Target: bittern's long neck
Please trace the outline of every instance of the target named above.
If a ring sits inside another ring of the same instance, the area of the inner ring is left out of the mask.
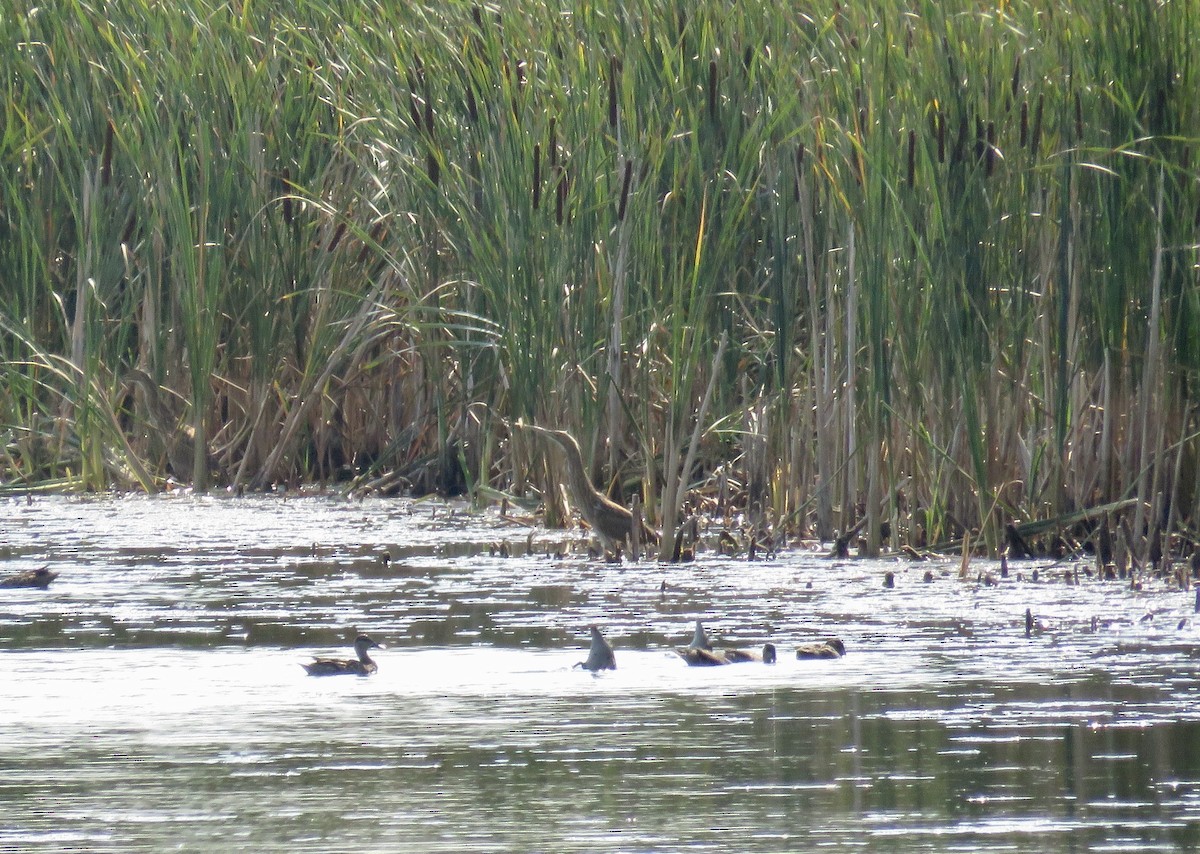
[[[564,453],[567,465],[568,487],[577,502],[593,499],[598,493],[591,483],[587,475],[581,451],[578,444],[571,435],[563,431],[551,430],[535,427],[534,429],[541,433],[556,444]]]
[[[575,443],[558,442],[564,452],[567,460],[568,474],[570,481],[570,487],[579,500],[583,497],[592,497],[596,491],[588,478],[580,450]]]
[[[172,415],[161,399],[159,387],[144,371],[134,368],[127,371],[123,377],[123,384],[139,386],[142,391],[144,402],[154,428],[159,431],[164,431],[170,429],[174,420]]]

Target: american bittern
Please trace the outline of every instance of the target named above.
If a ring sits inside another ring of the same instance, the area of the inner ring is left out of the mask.
[[[615,657],[612,647],[603,637],[597,627],[590,627],[591,639],[589,654],[586,661],[578,662],[574,667],[581,667],[593,672],[606,669],[616,670]]]
[[[359,635],[353,643],[358,659],[315,658],[312,663],[302,664],[309,675],[314,676],[347,675],[367,676],[377,671],[377,665],[369,656],[367,650],[371,648],[385,648],[366,635]]]
[[[562,450],[566,460],[567,474],[566,485],[571,498],[591,528],[599,536],[607,550],[615,553],[617,544],[624,543],[633,530],[633,515],[630,510],[613,501],[592,486],[586,472],[580,447],[575,438],[565,431],[550,429],[518,421],[515,426],[531,431],[550,440]],[[658,537],[643,523],[639,535],[645,540],[656,541]]]
[[[173,476],[189,483],[193,478],[195,439],[195,428],[191,425],[179,425],[176,417],[162,400],[159,386],[144,371],[135,368],[127,371],[123,377],[123,386],[128,389],[136,388],[141,391],[150,438],[155,442],[160,442]],[[210,471],[217,468],[217,460],[208,453]]]

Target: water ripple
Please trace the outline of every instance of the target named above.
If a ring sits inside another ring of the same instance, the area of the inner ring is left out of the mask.
[[[525,528],[439,502],[160,496],[113,499],[52,498],[0,506],[0,567],[6,573],[48,564],[62,575],[48,590],[0,590],[0,721],[20,738],[0,739],[0,848],[343,850],[404,851],[800,850],[829,845],[874,850],[1157,850],[1200,846],[1200,720],[1194,596],[1159,582],[1066,584],[1060,567],[1021,565],[997,584],[978,584],[978,573],[999,571],[981,560],[960,580],[957,560],[914,565],[892,561],[834,561],[800,548],[754,563],[702,553],[694,564],[613,566],[559,554],[568,535]],[[688,669],[672,650],[688,641],[699,618],[719,645],[756,648],[769,639],[782,650],[779,664]],[[299,665],[315,654],[342,653],[359,630],[387,644],[373,678],[310,679]],[[599,625],[616,649],[618,669],[595,676],[572,666],[585,657],[589,624]],[[839,661],[797,661],[794,645],[834,634],[845,641],[850,655]],[[1036,619],[1026,637],[1025,609]]]

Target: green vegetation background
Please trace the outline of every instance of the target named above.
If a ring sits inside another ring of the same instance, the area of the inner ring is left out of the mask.
[[[547,481],[540,452],[506,425],[519,417],[566,428],[578,435],[598,481],[625,498],[637,491],[662,525],[722,486],[750,511],[826,536],[867,513],[874,543],[884,520],[912,541],[980,528],[993,545],[1000,523],[1136,497],[1146,518],[1185,528],[1198,519],[1196,373],[1200,352],[1200,41],[1197,3],[758,2],[434,3],[60,3],[0,13],[0,78],[6,88],[0,148],[0,475],[7,488],[160,488],[166,477],[260,487],[279,481],[353,479],[385,489],[516,491]]]

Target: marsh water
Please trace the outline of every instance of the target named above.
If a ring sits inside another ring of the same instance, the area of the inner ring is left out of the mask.
[[[1200,848],[1200,675],[1194,595],[1148,579],[1142,589],[1087,578],[1083,564],[1015,563],[1006,578],[978,559],[961,579],[958,562],[831,561],[823,550],[795,547],[758,562],[703,552],[690,565],[608,564],[561,551],[566,536],[436,501],[163,496],[8,500],[0,506],[0,575],[48,564],[62,575],[47,589],[0,589],[0,850],[517,851],[947,851],[1154,851]],[[698,617],[718,644],[749,647],[775,642],[780,662],[691,669],[671,650],[687,642]],[[347,655],[356,631],[384,643],[374,677],[311,678],[299,665],[317,654]],[[615,647],[618,670],[594,675],[571,666],[585,657],[589,624],[598,624]],[[830,635],[843,638],[849,653],[841,660],[796,661],[794,645]],[[1025,609],[1036,621],[1026,637]]]

